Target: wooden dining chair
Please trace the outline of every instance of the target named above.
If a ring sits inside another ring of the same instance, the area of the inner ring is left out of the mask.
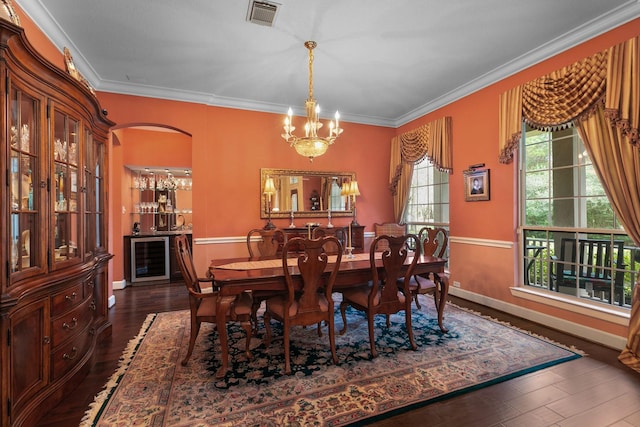
[[[377,351],[375,346],[374,323],[375,314],[386,314],[386,326],[390,328],[390,315],[401,311],[405,311],[405,322],[409,338],[410,346],[414,351],[417,347],[413,335],[411,316],[411,299],[408,284],[420,255],[420,247],[418,237],[412,234],[397,236],[382,235],[375,238],[370,247],[370,260],[372,279],[369,283],[363,286],[342,291],[343,297],[340,307],[344,327],[339,334],[344,334],[347,329],[346,308],[350,306],[365,313],[367,317],[371,353],[372,357],[377,357]],[[410,246],[416,248],[411,261],[404,274],[401,272],[409,253]],[[381,252],[382,271],[378,270],[376,262],[380,246],[387,247]],[[397,286],[401,277],[404,284],[401,289]]]
[[[421,308],[417,295],[426,294],[433,294],[436,308],[438,307],[439,301],[439,293],[443,281],[448,281],[448,273],[438,274],[432,273],[428,275],[415,275],[410,282],[410,287],[417,309]],[[433,256],[440,258],[445,258],[446,256],[448,241],[447,231],[443,228],[422,227],[418,235],[421,242],[423,254]]]
[[[333,286],[339,270],[342,257],[342,246],[337,238],[333,236],[327,236],[316,239],[308,239],[297,237],[290,239],[284,246],[282,260],[288,294],[267,299],[264,320],[266,332],[265,345],[269,347],[271,339],[271,329],[270,322],[271,318],[283,323],[284,335],[285,369],[286,374],[291,374],[290,355],[290,327],[295,326],[307,326],[324,322],[328,326],[330,347],[334,364],[338,363],[335,344],[334,305],[332,297]],[[330,265],[330,272],[328,278],[323,277],[328,265],[328,255],[324,248],[329,243],[336,245],[339,249],[336,255],[336,261]],[[297,269],[299,275],[292,274],[293,269],[286,263],[294,247],[297,254]],[[321,329],[318,327],[318,335],[321,336]]]
[[[322,237],[329,236],[333,236],[337,238],[340,243],[341,247],[336,246],[330,242],[325,245],[325,251],[331,254],[335,254],[343,248],[346,247],[347,241],[347,232],[344,227],[326,227],[320,226],[313,229],[312,234],[312,238],[315,239]]]
[[[254,228],[248,232],[246,240],[248,252],[250,258],[274,257],[281,255],[283,246],[287,242],[288,235],[281,228],[269,229]],[[251,291],[253,302],[251,317],[253,326],[253,334],[257,336],[258,330],[258,322],[257,313],[263,301],[270,297],[280,294],[282,292],[272,291]]]
[[[176,235],[175,242],[176,258],[187,289],[189,293],[189,300],[191,323],[191,327],[188,351],[181,364],[186,365],[192,353],[199,330],[202,322],[207,322],[215,324],[218,316],[225,316],[226,322],[233,321],[239,321],[246,333],[246,341],[245,352],[248,359],[253,358],[250,351],[251,329],[251,310],[252,306],[251,295],[245,291],[237,296],[227,313],[217,313],[216,306],[217,298],[219,298],[218,291],[214,288],[215,277],[198,278],[195,269],[189,243],[185,235]]]
[[[446,333],[448,331],[443,324],[443,310],[440,309],[440,301],[442,292],[447,292],[449,284],[449,274],[446,270],[442,273],[431,273],[424,275],[416,275],[412,276],[409,282],[409,289],[417,308],[422,309],[419,300],[419,295],[425,295],[432,294],[434,299],[434,304],[438,313],[438,322],[441,330]],[[423,227],[418,234],[422,249],[422,254],[442,258],[446,258],[447,254],[448,236],[446,229],[438,227]]]
[[[270,257],[278,255],[282,252],[282,247],[287,239],[287,235],[283,230],[278,228],[272,229],[263,229],[255,228],[248,232],[246,240],[249,257],[253,258],[260,257]]]
[[[407,234],[407,228],[406,224],[402,224],[390,222],[386,223],[374,223],[373,226],[375,237],[386,235],[387,236],[402,236]],[[385,241],[380,241],[379,246],[377,250],[380,251],[384,250],[388,248]]]

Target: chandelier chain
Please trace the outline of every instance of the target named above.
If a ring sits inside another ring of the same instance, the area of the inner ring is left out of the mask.
[[[313,100],[313,47],[316,47],[314,46],[310,46],[312,47],[307,46],[309,50],[309,100]]]

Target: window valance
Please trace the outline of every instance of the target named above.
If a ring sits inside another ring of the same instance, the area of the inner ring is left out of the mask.
[[[402,219],[407,198],[414,164],[427,157],[438,170],[451,174],[453,170],[452,155],[452,117],[444,117],[423,125],[414,130],[402,134],[393,138],[391,142],[391,150],[389,188],[394,197],[394,212],[397,223]]]
[[[505,92],[501,95],[499,118],[500,133],[499,162],[510,163],[520,141],[522,120],[533,127],[544,130],[558,129],[570,125],[575,120],[592,114],[597,105],[604,102],[606,116],[612,124],[621,128],[632,144],[638,144],[638,124],[640,113],[633,107],[638,104],[639,89],[638,50],[638,36],[613,47]]]
[[[402,163],[412,165],[423,160],[426,156],[433,163],[436,168],[443,172],[452,173],[453,168],[452,161],[452,149],[451,145],[452,131],[452,121],[451,117],[445,117],[423,125],[414,130],[406,132],[396,137],[392,141],[392,151],[390,173],[390,189],[394,195],[397,190],[397,184],[402,174]]]

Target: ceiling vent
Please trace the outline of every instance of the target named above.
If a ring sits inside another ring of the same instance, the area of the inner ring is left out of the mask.
[[[275,19],[278,8],[278,4],[260,1],[250,0],[249,7],[247,17],[247,21],[260,25],[272,27]]]

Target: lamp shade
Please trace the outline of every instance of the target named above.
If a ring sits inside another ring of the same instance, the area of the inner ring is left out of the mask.
[[[354,180],[350,182],[349,187],[348,194],[355,196],[359,196],[360,194],[357,181]]]
[[[276,191],[273,179],[274,178],[268,177],[265,182],[264,188],[264,192],[263,193],[267,195],[271,195],[275,194]]]

